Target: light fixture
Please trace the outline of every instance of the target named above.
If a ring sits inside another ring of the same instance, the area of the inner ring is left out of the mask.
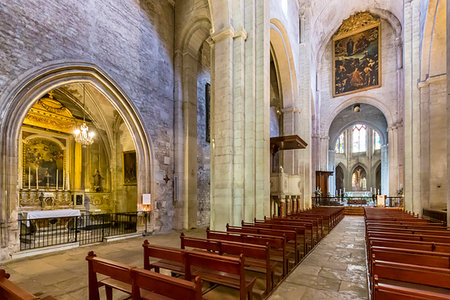
[[[80,127],[75,130],[74,129],[75,140],[76,142],[81,144],[84,148],[85,147],[92,144],[94,140],[95,132],[91,131],[90,133],[87,124],[86,126],[85,115],[85,86],[83,83],[83,123]]]
[[[353,107],[353,112],[360,112],[361,111],[360,106],[359,104],[355,104]]]

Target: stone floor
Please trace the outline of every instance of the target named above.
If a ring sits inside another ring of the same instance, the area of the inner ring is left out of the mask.
[[[345,217],[319,244],[307,257],[274,292],[269,299],[367,299],[367,291],[365,274],[364,235],[363,217]],[[142,243],[144,239],[159,245],[180,247],[179,232],[172,232],[167,234],[133,238],[104,244],[90,245],[78,248],[11,261],[1,265],[11,276],[11,280],[38,296],[51,295],[61,300],[79,300],[88,299],[87,280],[87,263],[85,259],[88,251],[92,250],[100,257],[143,268],[142,250]],[[208,299],[237,299],[219,288],[206,295]],[[187,232],[189,236],[205,237],[205,229],[198,229]],[[114,299],[123,299],[128,298],[119,292],[114,292]]]
[[[133,238],[101,244],[85,246],[73,249],[40,255],[23,259],[11,261],[0,265],[11,275],[10,279],[35,295],[42,297],[51,295],[60,300],[81,300],[88,299],[87,262],[85,258],[89,250],[93,250],[100,257],[139,267],[143,267],[142,248],[142,243],[146,238],[151,243],[167,246],[180,247],[179,232],[172,232],[167,234]],[[189,231],[189,236],[205,237],[205,229],[198,229]],[[121,299],[128,298],[119,292],[114,292],[114,299]],[[104,294],[104,289],[99,290]]]
[[[363,217],[346,216],[315,248],[291,273],[271,295],[270,300],[307,299],[368,299],[364,243],[364,226]]]

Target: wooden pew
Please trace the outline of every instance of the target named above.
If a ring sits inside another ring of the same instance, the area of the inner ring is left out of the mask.
[[[88,264],[89,300],[99,300],[99,287],[105,286],[106,290],[106,298],[109,300],[113,299],[112,289],[117,289],[131,295],[133,299],[162,299],[188,299],[197,300],[202,298],[201,283],[200,279],[196,278],[194,283],[192,282],[176,278],[145,270],[140,269],[97,257],[92,250],[86,258]],[[99,281],[96,274],[101,274],[107,277]]]
[[[247,269],[261,273],[265,275],[265,289],[264,294],[268,294],[273,287],[275,263],[271,262],[270,257],[270,249],[267,242],[266,246],[244,243],[207,239],[188,237],[183,234],[180,235],[181,249],[186,249],[186,247],[192,248],[195,250],[201,249],[221,255],[226,255],[238,257],[243,254],[245,258],[245,266]]]
[[[88,261],[88,276],[89,296],[89,300],[100,300],[99,291],[99,287],[105,286],[107,299],[111,300],[113,296],[113,289],[116,289],[131,295],[132,290],[131,287],[131,271],[132,267],[105,259],[97,258],[93,251],[90,251],[85,259]],[[100,274],[108,276],[104,279],[98,281],[97,274]]]
[[[381,283],[386,283],[398,287],[402,287],[406,284],[413,291],[423,294],[432,289],[434,293],[441,295],[439,296],[450,298],[450,273],[450,269],[421,266],[399,263],[374,260],[372,269],[374,280],[374,299],[385,299],[375,287]]]
[[[375,284],[374,291],[375,299],[396,300],[426,299],[431,300],[449,300],[449,295],[428,291],[401,286],[399,286],[383,283],[378,283],[377,280]]]
[[[230,226],[228,223],[226,226],[227,232],[246,233],[260,234],[272,236],[284,236],[286,239],[286,245],[293,251],[294,255],[294,264],[299,262],[300,253],[297,242],[297,233],[293,230],[280,230],[264,228],[250,227],[246,227]]]
[[[6,273],[5,269],[0,269],[0,299],[15,300],[57,300],[51,296],[48,296],[44,298],[40,298],[32,294],[11,281],[9,280],[10,274]]]
[[[160,274],[152,271],[137,269],[131,269],[132,289],[132,299],[137,300],[146,299],[150,300],[165,299],[175,299],[198,300],[202,299],[202,280],[197,276],[193,282]]]
[[[308,251],[320,240],[322,236],[321,235],[320,226],[314,226],[314,222],[310,221],[306,221],[294,219],[270,219],[265,217],[264,220],[260,220],[254,219],[254,224],[274,224],[285,225],[304,226],[307,231],[309,231],[310,241],[309,248],[308,246]]]
[[[243,255],[238,258],[226,257],[219,255],[166,247],[150,245],[146,239],[143,244],[144,252],[144,268],[154,269],[157,273],[161,268],[184,275],[186,280],[192,280],[195,276],[199,276],[202,280],[227,286],[239,289],[240,293],[240,299],[243,300],[247,298],[252,299],[253,295],[252,289],[256,279],[245,276],[244,268],[245,262]],[[159,260],[151,262],[149,257],[158,258]]]
[[[369,238],[369,245],[370,247],[374,246],[378,246],[396,248],[402,248],[419,250],[428,251],[432,251],[450,253],[450,244],[430,242],[421,241],[407,240],[402,240],[382,238]]]
[[[301,257],[305,256],[307,254],[308,248],[307,242],[306,239],[306,228],[303,226],[297,224],[289,225],[274,223],[250,223],[242,221],[242,228],[260,228],[264,229],[285,230],[293,230],[296,232],[297,240],[297,245],[303,245],[303,253],[300,253],[297,261],[299,261]],[[312,246],[311,244],[310,247]]]
[[[207,235],[207,239],[212,239],[221,240],[244,243],[259,245],[267,245],[271,248],[270,255],[271,259],[281,262],[282,266],[282,276],[286,276],[288,269],[288,257],[290,256],[290,252],[287,250],[286,243],[286,238],[282,236],[271,236],[259,234],[245,233],[235,233],[219,231],[211,231],[208,226],[206,231]]]

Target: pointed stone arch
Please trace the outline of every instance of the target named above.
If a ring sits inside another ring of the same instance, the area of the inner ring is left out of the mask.
[[[153,179],[151,141],[142,122],[142,118],[136,108],[119,86],[103,71],[97,65],[81,62],[56,62],[40,69],[36,69],[25,75],[21,81],[13,86],[1,96],[1,109],[0,141],[1,145],[0,152],[1,161],[0,184],[0,203],[1,215],[0,220],[2,228],[0,258],[18,250],[19,245],[17,228],[18,194],[18,141],[21,128],[24,118],[35,102],[51,90],[67,84],[76,83],[89,83],[104,95],[121,116],[129,131],[136,149],[136,156],[138,168],[137,173],[137,204],[144,193],[149,193],[154,190],[154,183]]]

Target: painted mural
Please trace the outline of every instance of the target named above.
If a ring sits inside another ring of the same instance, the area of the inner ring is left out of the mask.
[[[334,97],[366,90],[379,87],[381,82],[380,76],[381,72],[380,67],[381,63],[380,51],[381,47],[380,38],[380,24],[373,26],[366,26],[362,29],[341,35],[336,35],[333,39],[333,95]]]

